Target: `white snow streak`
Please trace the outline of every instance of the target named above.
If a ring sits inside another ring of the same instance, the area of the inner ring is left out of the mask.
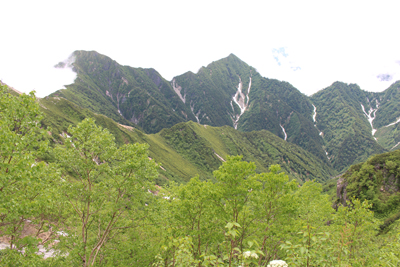
[[[241,113],[234,118],[234,128],[237,129],[238,122],[241,116],[246,110],[248,108],[249,102],[249,95],[251,87],[251,77],[249,77],[249,85],[246,96],[242,91],[242,89],[243,85],[240,76],[239,78],[239,82],[238,89],[232,99],[239,107],[241,111]],[[232,102],[231,101],[232,108],[234,112],[234,110]]]
[[[392,150],[400,144],[400,142],[399,142],[394,146],[389,150]]]
[[[200,108],[196,115],[194,112],[194,103],[192,106],[192,102],[191,100],[190,106],[191,110],[197,121],[197,123],[201,124],[200,123],[199,116],[201,112]]]
[[[394,122],[383,127],[388,127],[396,124],[400,122],[400,118],[398,118],[397,121]]]
[[[318,130],[316,122],[316,117],[317,113],[316,111],[316,107],[313,103],[312,106],[314,107],[313,116],[314,125]],[[319,135],[323,137],[323,132],[321,131],[320,130]]]
[[[331,158],[329,156],[327,151],[325,150],[324,150],[326,154],[327,159],[330,160]]]
[[[283,126],[280,124],[280,126],[283,132],[285,137],[284,138],[285,142],[287,139],[287,135]]]
[[[312,106],[314,107],[313,116],[314,125],[316,126],[316,115],[317,115],[316,111],[316,107],[313,103]]]
[[[225,162],[225,160],[219,155],[215,152],[214,153],[221,161]]]
[[[377,111],[379,107],[378,102],[377,103],[376,107],[378,108],[374,109],[371,107],[367,114],[364,107],[360,102],[360,104],[362,108],[363,112],[367,117],[372,129],[372,135],[373,137],[375,133],[377,130],[373,128],[373,121],[375,118],[376,111]],[[375,139],[376,141],[376,138],[374,137]]]
[[[173,78],[172,85],[172,86],[177,95],[179,96],[183,103],[185,103],[185,99],[186,95],[182,96],[181,93],[182,87],[176,84],[175,78],[174,80]]]

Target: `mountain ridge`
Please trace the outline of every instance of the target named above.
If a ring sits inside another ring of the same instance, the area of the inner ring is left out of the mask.
[[[146,134],[139,129],[128,126],[122,125],[103,115],[94,113],[63,98],[57,97],[48,97],[38,100],[44,116],[41,127],[50,128],[49,137],[54,144],[62,142],[61,136],[68,134],[68,126],[77,124],[85,118],[94,118],[97,124],[109,130],[114,136],[117,144],[133,143],[137,142],[149,144],[149,156],[159,164],[159,175],[158,184],[162,184],[168,181],[185,182],[198,174],[202,179],[211,179],[213,171],[217,169],[228,155],[243,155],[245,160],[256,162],[259,173],[267,170],[271,164],[281,164],[283,169],[291,178],[296,179],[300,182],[315,179],[323,181],[335,174],[335,171],[310,153],[295,145],[287,142],[267,131],[240,132],[228,126],[218,127],[203,125],[190,121],[177,124],[170,128],[166,128],[155,134]]]
[[[386,152],[400,143],[400,135],[397,131],[397,124],[389,129],[377,128],[373,125],[384,124],[386,116],[380,116],[385,112],[396,118],[400,116],[400,111],[392,113],[400,99],[397,101],[398,82],[393,84],[391,89],[378,94],[364,91],[357,85],[335,82],[330,86],[308,97],[287,82],[262,77],[255,68],[249,65],[233,54],[202,67],[195,73],[189,71],[175,77],[170,81],[165,80],[155,69],[134,68],[120,65],[115,61],[94,51],[74,51],[76,59],[73,65],[78,74],[77,80],[65,90],[56,91],[52,96],[61,96],[97,113],[101,113],[122,124],[141,128],[147,133],[158,133],[165,128],[170,128],[179,123],[191,121],[210,126],[229,126],[244,132],[250,132],[254,130],[267,130],[286,141],[300,146],[340,172],[352,164],[366,159],[369,155]],[[378,107],[382,101],[387,101],[381,105],[386,109]],[[337,114],[329,113],[330,109]]]

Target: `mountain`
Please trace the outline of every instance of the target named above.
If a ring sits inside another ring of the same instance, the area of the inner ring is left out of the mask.
[[[216,126],[229,125],[241,131],[267,130],[287,141],[296,144],[309,151],[325,162],[329,164],[322,148],[322,140],[319,136],[317,130],[312,127],[312,105],[308,98],[288,83],[262,77],[256,70],[239,59],[239,58],[232,54],[227,57],[212,63],[200,69],[197,74],[189,72],[174,78],[172,84],[182,100],[191,110],[198,123]]]
[[[374,126],[377,130],[374,136],[376,137],[379,144],[380,144],[388,150],[398,149],[400,142],[400,105],[399,107],[400,99],[400,81],[393,84],[386,90],[380,94],[380,104],[376,113],[376,117],[373,122]]]
[[[386,152],[385,148],[378,144],[372,135],[372,129],[367,117],[366,113],[375,115],[376,109],[380,102],[379,94],[364,91],[354,84],[347,84],[339,82],[335,82],[331,86],[320,91],[312,96],[311,100],[315,106],[315,128],[318,129],[325,142],[325,149],[333,168],[339,171],[343,171],[350,165],[366,159],[371,155]]]
[[[117,144],[137,142],[149,144],[149,155],[160,165],[158,185],[164,183],[168,180],[180,182],[185,182],[196,175],[200,175],[201,179],[212,179],[212,172],[219,167],[228,155],[243,155],[244,160],[255,162],[259,172],[266,172],[271,164],[280,164],[283,170],[291,177],[301,182],[315,179],[322,182],[335,174],[334,170],[318,158],[298,146],[287,142],[267,131],[240,132],[228,126],[220,127],[214,127],[191,122],[179,123],[171,128],[167,128],[155,134],[146,134],[141,131],[130,126],[122,125],[103,115],[96,114],[89,110],[81,107],[63,98],[57,97],[48,97],[38,100],[45,116],[42,122],[43,127],[51,127],[50,137],[53,142],[62,142],[61,136],[68,134],[68,125],[75,125],[87,117],[95,118],[97,124],[107,129],[115,136]]]
[[[188,72],[175,77],[170,81],[165,80],[156,70],[121,66],[115,61],[94,51],[74,51],[71,61],[73,69],[77,72],[77,80],[66,89],[55,92],[51,96],[65,98],[78,105],[99,114],[103,114],[119,123],[140,129],[149,134],[154,134],[183,122],[191,121],[215,127],[229,126],[242,132],[267,130],[284,140],[303,148],[337,171],[342,172],[352,164],[365,160],[371,155],[399,148],[400,140],[399,121],[400,82],[395,83],[382,93],[365,92],[358,85],[336,82],[310,97],[305,96],[289,83],[263,77],[256,70],[232,54],[199,69],[198,73]]]
[[[147,133],[156,133],[165,128],[171,127],[180,122],[192,121],[213,126],[222,126],[227,125],[242,131],[268,130],[286,140],[298,145],[314,154],[327,164],[329,163],[322,148],[323,141],[318,132],[312,125],[312,105],[308,98],[288,83],[264,78],[253,68],[232,54],[225,58],[212,63],[206,67],[202,67],[196,74],[189,72],[175,77],[170,83],[164,79],[153,69],[132,68],[127,66],[122,66],[111,59],[96,52],[77,51],[72,54],[75,59],[73,66],[78,76],[74,83],[65,89],[56,92],[51,95],[63,97],[81,106],[109,117],[118,122],[129,125],[137,125]]]
[[[96,52],[75,51],[72,56],[74,58],[73,69],[78,74],[74,83],[68,86],[66,90],[59,90],[50,96],[63,97],[80,106],[88,109],[94,112],[105,115],[120,123],[132,126],[138,126],[148,133],[154,133],[188,119],[195,119],[176,94],[169,83],[164,79],[153,69],[134,68],[126,66],[122,66],[113,60]]]

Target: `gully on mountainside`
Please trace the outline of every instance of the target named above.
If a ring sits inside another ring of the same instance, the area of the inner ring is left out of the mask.
[[[239,75],[239,84],[237,90],[235,94],[232,98],[231,104],[233,112],[234,113],[235,112],[233,106],[232,101],[234,101],[239,107],[241,111],[239,115],[233,115],[232,118],[235,130],[236,128],[237,130],[238,122],[239,120],[242,115],[247,109],[249,105],[249,95],[251,87],[251,83],[252,81],[250,76],[249,79],[249,86],[246,94],[245,95],[242,91],[243,84],[242,83],[241,77]]]
[[[283,126],[280,124],[280,126],[284,134],[284,139],[286,142],[287,138],[287,135],[285,130]]]
[[[317,129],[319,131],[319,135],[323,138],[324,137],[323,132],[319,130],[316,123],[317,123],[316,121],[316,117],[317,113],[316,111],[317,109],[315,105],[313,103],[312,105],[314,108],[313,113],[313,117],[312,115],[313,119],[314,125]],[[328,153],[325,148],[324,151],[326,155],[326,156],[330,161],[331,157],[329,157]]]
[[[372,129],[371,133],[375,140],[377,140],[374,136],[375,132],[377,131],[373,126],[373,120],[374,120],[376,116],[376,112],[379,108],[379,103],[377,99],[376,102],[376,109],[373,109],[371,106],[367,114],[363,105],[363,104],[360,103],[363,112],[366,117],[367,117]],[[372,116],[373,114],[373,118]],[[369,103],[369,100],[368,101]]]

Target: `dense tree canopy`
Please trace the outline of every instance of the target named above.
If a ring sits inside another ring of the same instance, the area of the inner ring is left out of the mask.
[[[322,193],[322,185],[313,181],[308,181],[301,185],[287,176],[278,165],[271,165],[267,172],[257,172],[255,163],[244,161],[242,156],[230,156],[213,174],[212,181],[195,177],[185,184],[170,183],[162,187],[154,184],[157,166],[147,155],[148,146],[144,144],[116,144],[112,134],[97,125],[93,119],[86,119],[63,134],[62,143],[48,147],[49,129],[41,129],[39,107],[33,94],[16,96],[10,94],[5,86],[1,86],[0,97],[0,145],[1,149],[0,176],[0,242],[8,244],[8,248],[0,251],[0,266],[11,266],[276,266],[284,261],[290,266],[399,266],[398,237],[394,235],[377,235],[380,222],[375,216],[368,201],[368,179],[360,180],[366,197],[349,201],[346,206],[339,205],[337,210],[333,209],[329,197]],[[397,164],[388,158],[386,162],[389,172],[397,173]],[[371,170],[366,167],[358,169],[357,173],[371,174]],[[43,254],[38,252],[39,248],[48,252],[50,257],[44,259]],[[349,193],[355,191],[350,186]],[[397,231],[394,224],[392,232]]]

